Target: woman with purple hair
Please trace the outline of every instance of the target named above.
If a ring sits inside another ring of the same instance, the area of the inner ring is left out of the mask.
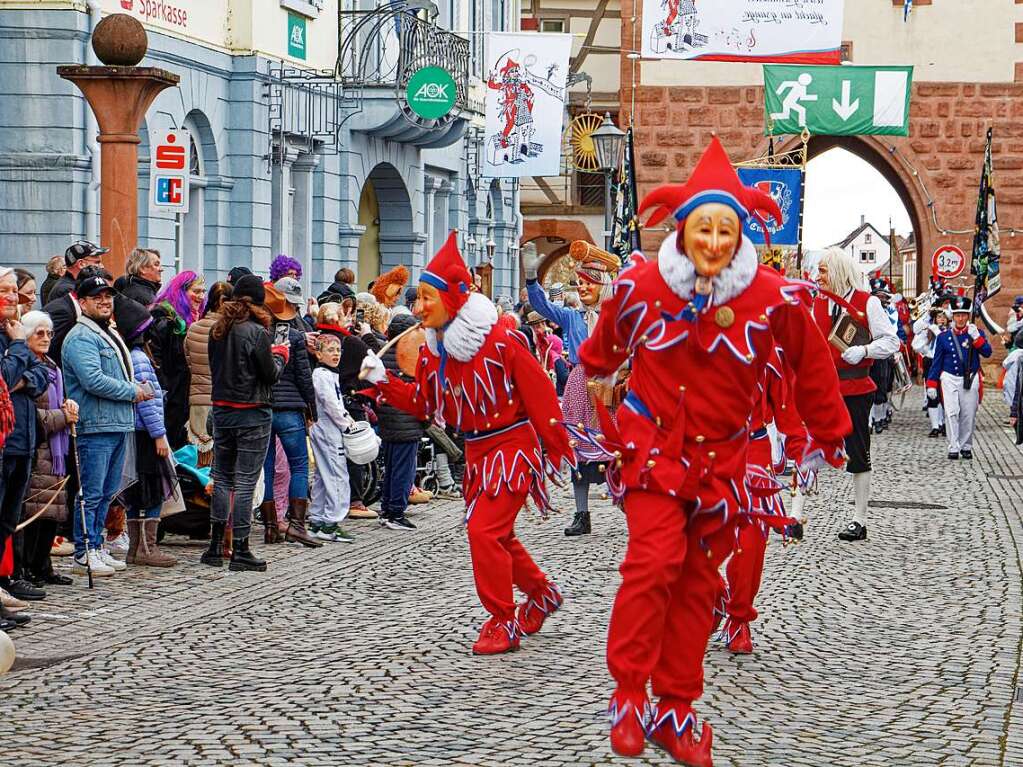
[[[156,297],[150,310],[154,321],[150,333],[150,350],[158,379],[165,394],[164,411],[168,440],[173,451],[187,444],[187,428],[189,409],[190,372],[184,349],[184,341],[188,327],[201,316],[206,300],[205,279],[193,271],[183,271],[170,280]]]
[[[302,266],[298,261],[284,254],[279,254],[273,260],[270,265],[270,282],[275,283],[283,277],[292,277],[296,279],[300,279],[302,274]]]

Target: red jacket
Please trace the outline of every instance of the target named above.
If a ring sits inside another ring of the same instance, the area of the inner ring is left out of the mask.
[[[618,430],[607,439],[621,444],[620,466],[625,489],[646,489],[694,501],[697,511],[714,511],[722,521],[751,504],[744,485],[749,421],[757,389],[776,344],[783,348],[796,377],[795,400],[813,438],[807,452],[820,448],[828,461],[840,466],[843,438],[852,428],[839,394],[837,375],[825,344],[809,313],[810,294],[805,284],[788,281],[769,268],[760,265],[749,287],[722,306],[713,306],[692,322],[677,319],[689,302],[675,294],[663,280],[655,260],[635,265],[618,279],[614,296],[603,304],[594,332],[580,349],[580,359],[590,376],[609,376],[632,354],[630,393],[617,412]]]
[[[843,360],[838,348],[828,342],[831,356],[838,371],[840,391],[843,397],[866,394],[876,390],[876,386],[870,377],[869,370],[874,361],[868,357],[856,365],[851,365]],[[821,294],[814,299],[813,310],[814,319],[825,339],[830,336],[833,324],[829,306],[829,299]],[[852,317],[853,321],[869,329],[869,323],[867,317],[867,304],[870,294],[860,290],[854,290],[848,301],[855,311]]]
[[[378,386],[378,400],[410,413],[423,420],[432,420],[453,425],[464,433],[466,445],[465,493],[468,518],[480,493],[495,497],[502,491],[528,489],[541,509],[550,508],[543,475],[574,461],[567,434],[561,424],[561,411],[551,380],[531,353],[525,338],[521,333],[496,325],[490,331],[476,355],[464,364],[449,356],[445,364],[445,386],[442,391],[440,375],[440,358],[425,345],[421,349],[414,383],[404,382],[392,376]]]

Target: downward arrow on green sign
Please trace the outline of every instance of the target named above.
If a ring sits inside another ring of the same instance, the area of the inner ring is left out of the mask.
[[[766,130],[767,135],[798,134],[805,130],[818,135],[908,135],[909,107],[913,67],[870,67],[765,65],[764,70]]]

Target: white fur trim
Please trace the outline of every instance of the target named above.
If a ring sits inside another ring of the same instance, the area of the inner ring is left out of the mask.
[[[487,297],[479,293],[472,293],[457,315],[444,331],[444,343],[447,353],[460,362],[468,362],[473,358],[482,346],[487,336],[498,320],[497,308]],[[439,354],[435,329],[426,329],[426,341],[428,348],[434,355]]]
[[[730,264],[712,279],[713,287],[712,305],[724,304],[739,295],[752,283],[759,265],[759,258],[755,246],[744,236],[738,251]],[[658,254],[658,269],[663,279],[676,295],[687,300],[693,298],[696,275],[695,267],[690,259],[676,248],[676,236],[673,232],[663,241]]]

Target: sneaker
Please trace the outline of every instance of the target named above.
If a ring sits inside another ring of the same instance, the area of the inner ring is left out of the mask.
[[[384,526],[391,530],[413,531],[417,529],[415,525],[403,516],[396,518],[388,518],[383,521]]]
[[[378,518],[378,514],[372,510],[368,509],[362,502],[351,503],[349,518],[354,519],[374,519]]]
[[[113,576],[115,571],[113,567],[106,565],[94,550],[89,550],[87,555],[88,557],[88,565],[87,565],[85,556],[79,557],[75,555],[72,570],[73,574],[86,575],[90,569],[94,577],[104,577]]]
[[[110,567],[115,571],[119,572],[127,569],[127,566],[124,562],[114,558],[107,548],[102,548],[96,552],[103,563]]]
[[[455,485],[450,485],[452,486],[439,488],[436,497],[442,500],[462,500],[462,494],[459,488]]]
[[[307,530],[314,536],[318,536],[321,530],[325,529],[326,526],[311,522],[307,522]]]
[[[313,535],[318,539],[330,542],[336,542],[355,543],[355,537],[342,529],[339,525],[326,525]]]
[[[55,538],[51,547],[51,556],[62,556],[60,557],[72,556],[74,552],[74,545],[64,538],[59,536]]]
[[[107,542],[106,550],[113,557],[123,560],[126,556],[130,546],[129,538],[126,532],[122,532],[120,535]]]

